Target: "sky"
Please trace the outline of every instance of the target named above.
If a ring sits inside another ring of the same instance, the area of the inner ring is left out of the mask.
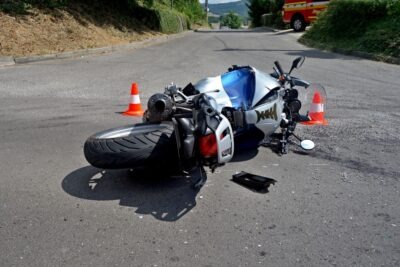
[[[224,3],[231,2],[240,1],[238,0],[208,0],[208,3],[211,4]],[[202,3],[206,2],[204,0],[200,0],[201,4]]]

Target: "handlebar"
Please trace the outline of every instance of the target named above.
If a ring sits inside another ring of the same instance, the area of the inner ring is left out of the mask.
[[[274,62],[274,63],[276,67],[279,72],[279,76],[285,75],[284,74],[284,72],[279,62],[277,61]]]

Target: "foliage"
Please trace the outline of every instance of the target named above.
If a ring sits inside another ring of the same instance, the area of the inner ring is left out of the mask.
[[[173,7],[179,12],[184,14],[189,18],[192,23],[201,23],[203,22],[205,18],[205,14],[203,9],[198,0],[173,0]]]
[[[278,12],[280,13],[275,14],[273,25],[275,27],[279,29],[283,29],[287,27],[287,26],[283,21],[282,13]]]
[[[393,16],[400,16],[400,1],[396,0],[387,0],[387,7],[388,15]]]
[[[383,54],[390,55],[396,57],[400,57],[400,17],[396,18],[392,17],[385,17],[385,18],[370,25],[370,26],[362,37],[357,42],[359,47],[368,52],[372,52],[373,53],[378,52]]]
[[[7,13],[18,13],[16,14],[24,13],[27,8],[28,8],[28,4],[22,1],[5,0],[0,3],[0,11],[3,11]]]
[[[161,32],[168,33],[173,33],[180,32],[187,29],[187,24],[188,26],[187,20],[188,20],[186,16],[175,11],[166,9],[158,9],[156,11],[159,23],[159,29]]]
[[[107,9],[113,6],[112,10],[128,16],[133,16],[137,19],[141,20],[145,25],[153,29],[168,33],[178,32],[190,28],[190,23],[197,23],[202,24],[205,20],[205,15],[201,6],[198,0],[173,0],[173,5],[171,9],[171,0],[117,0],[113,1],[105,0],[0,0],[0,10],[9,13],[24,14],[30,7],[45,8],[68,8],[75,4],[82,4],[91,5],[94,10]]]
[[[282,17],[281,11],[284,4],[284,0],[249,0],[248,6],[249,10],[249,15],[252,21],[252,27],[267,26],[272,26],[282,28],[285,26],[283,22]],[[266,17],[265,14],[270,14]],[[264,17],[264,19],[261,18]]]
[[[65,6],[67,4],[67,0],[4,0],[0,1],[0,10],[1,10],[8,13],[25,13],[27,9],[28,9],[33,6],[49,8],[56,8]]]
[[[348,50],[354,50],[394,56],[400,56],[400,19],[400,6],[399,1],[389,0],[332,0],[325,11],[321,13],[311,29],[300,39],[301,42],[324,48],[338,48]]]
[[[285,27],[285,23],[283,21],[282,15],[282,11],[284,3],[284,0],[271,0],[272,2],[271,7],[271,11],[273,15],[273,24],[272,26],[279,28],[283,28]]]
[[[249,16],[252,22],[252,27],[257,27],[262,26],[262,20],[261,18],[263,14],[270,13],[271,11],[271,1],[269,0],[249,0],[248,4],[247,2],[248,12]]]
[[[236,29],[240,28],[240,27],[242,23],[240,16],[231,11],[230,12],[222,17],[221,21],[221,25],[223,26],[227,26],[232,29]]]

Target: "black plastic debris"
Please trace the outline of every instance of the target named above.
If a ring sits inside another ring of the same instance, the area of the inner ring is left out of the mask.
[[[271,178],[261,176],[252,174],[243,171],[239,173],[232,176],[232,181],[233,181],[251,190],[253,190],[262,193],[267,193],[268,189],[271,184],[275,184],[277,181]]]

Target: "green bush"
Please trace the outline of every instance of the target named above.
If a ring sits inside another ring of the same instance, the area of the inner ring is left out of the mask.
[[[395,56],[399,56],[400,46],[400,8],[400,1],[396,0],[332,0],[325,11],[321,13],[311,29],[303,35],[300,41],[307,44],[323,48],[333,49],[338,48],[348,50],[355,50],[379,54]]]
[[[362,35],[358,41],[357,39],[356,45],[361,49],[367,52],[376,53],[378,52],[385,55],[390,55],[396,57],[400,57],[400,18],[390,17],[385,17],[384,19],[376,22],[370,25],[363,36]]]
[[[178,13],[171,10],[165,9],[159,9],[157,10],[156,10],[159,23],[159,30],[164,33],[175,33],[180,32],[186,29],[187,29],[187,18],[182,14],[176,14]]]
[[[398,0],[387,0],[387,5],[388,15],[393,16],[400,16],[400,1]]]
[[[205,18],[205,14],[203,9],[198,0],[174,0],[173,3],[173,7],[178,11],[181,13],[185,14],[190,21],[190,22],[195,23],[203,23]],[[166,1],[170,3],[170,0]]]
[[[1,1],[0,2],[0,10],[1,10],[8,13],[17,13],[21,14],[26,12],[26,10],[33,6],[48,8],[56,8],[63,7],[67,4],[67,0],[3,0]]]
[[[262,23],[262,15],[271,12],[271,8],[273,4],[272,1],[268,0],[249,0],[246,4],[248,8],[248,12],[249,16],[251,19],[252,23],[252,27],[256,27],[263,26]]]
[[[232,29],[239,29],[242,23],[240,16],[231,11],[230,12],[222,17],[221,21],[221,25],[223,26],[227,26]]]
[[[323,26],[332,38],[336,38],[346,36],[360,36],[371,22],[383,17],[386,15],[386,6],[384,1],[366,0],[334,0],[329,4],[329,8],[325,11],[325,16],[322,16],[320,23],[325,24]]]
[[[117,0],[113,1],[105,0],[0,0],[0,10],[9,13],[24,14],[30,7],[47,8],[61,8],[83,3],[92,6],[93,10],[108,9],[112,8],[113,12],[117,12],[119,14],[127,17],[131,16],[140,21],[149,28],[166,33],[175,33],[191,28],[191,22],[196,23],[201,22],[204,18],[204,14],[200,4],[197,0],[173,0],[173,9],[171,9],[170,0]]]
[[[250,1],[246,4],[249,10],[248,13],[251,19],[253,27],[264,26],[273,26],[279,28],[285,27],[282,18],[281,12],[284,4],[284,0],[248,0]]]
[[[197,0],[173,0],[173,8],[171,9],[171,0],[119,0],[119,2],[126,2],[137,18],[144,22],[144,24],[153,29],[166,33],[174,33],[191,28],[191,23],[196,23],[204,21],[204,15],[201,6]],[[108,0],[101,0],[106,1]]]
[[[28,4],[22,1],[5,0],[0,3],[0,10],[7,13],[16,13],[20,14],[25,12],[28,7]]]
[[[280,13],[276,14],[276,15],[274,19],[273,26],[279,29],[283,29],[287,27],[289,25],[286,25],[283,21],[282,15],[283,14]]]
[[[32,5],[37,5],[50,8],[57,8],[65,6],[67,4],[67,0],[27,0],[25,1]]]

